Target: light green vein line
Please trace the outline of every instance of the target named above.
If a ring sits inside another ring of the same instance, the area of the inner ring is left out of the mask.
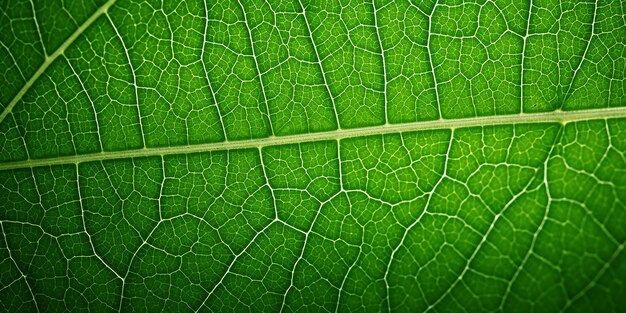
[[[467,118],[434,120],[391,125],[385,125],[352,129],[342,129],[331,131],[255,139],[169,147],[148,148],[122,151],[114,151],[63,157],[25,160],[0,164],[0,170],[5,170],[67,164],[74,164],[86,162],[154,156],[158,156],[251,148],[260,148],[270,146],[328,140],[338,140],[347,138],[424,130],[445,129],[499,125],[550,123],[559,123],[564,124],[579,121],[620,118],[626,118],[626,106],[617,108],[595,109],[573,111],[562,111]]]
[[[59,47],[59,48],[50,55],[46,57],[44,61],[34,74],[19,91],[0,115],[0,123],[4,120],[7,115],[12,112],[13,108],[38,79],[57,58],[64,53],[67,48],[99,17],[103,14],[107,12],[108,8],[115,3],[116,0],[109,0],[101,7],[96,11],[65,40]]]

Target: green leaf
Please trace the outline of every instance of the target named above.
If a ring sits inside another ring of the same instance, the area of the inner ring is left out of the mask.
[[[321,1],[128,1],[124,0],[44,1],[7,0],[0,4],[0,305],[2,311],[141,311],[480,312],[620,312],[626,307],[626,16],[622,0],[570,1]]]

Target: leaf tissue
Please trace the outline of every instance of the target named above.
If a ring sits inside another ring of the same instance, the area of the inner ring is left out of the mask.
[[[0,6],[0,310],[10,312],[161,312],[622,312],[626,311],[626,10],[622,0],[393,0],[299,0],[277,1],[245,0],[83,0],[4,0]]]

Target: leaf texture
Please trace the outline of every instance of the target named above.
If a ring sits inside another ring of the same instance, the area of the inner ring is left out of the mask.
[[[7,0],[0,5],[0,253],[0,308],[5,311],[142,311],[453,312],[622,312],[626,305],[626,77],[626,12],[620,0],[572,1],[362,1],[128,1],[124,0],[38,1]]]

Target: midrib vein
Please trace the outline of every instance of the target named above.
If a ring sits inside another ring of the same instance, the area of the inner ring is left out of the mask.
[[[618,118],[626,118],[626,106],[617,108],[594,109],[574,111],[560,111],[511,115],[492,116],[456,119],[448,119],[376,126],[352,129],[344,129],[322,132],[236,141],[231,141],[170,147],[147,148],[122,151],[116,151],[51,158],[35,159],[14,162],[0,163],[0,170],[4,170],[35,167],[68,164],[74,164],[86,162],[133,158],[151,156],[158,156],[227,150],[232,150],[250,148],[260,148],[270,146],[329,140],[337,140],[356,137],[425,130],[448,129],[483,126],[548,123],[558,123],[565,124],[572,122],[590,120]]]
[[[109,0],[101,7],[96,11],[82,24],[50,55],[46,57],[41,65],[29,80],[24,85],[15,96],[0,115],[0,123],[4,120],[7,115],[12,112],[13,108],[38,79],[55,60],[64,53],[67,48],[99,17],[106,12],[111,5],[115,3],[116,0]],[[41,44],[44,45],[43,41]]]

